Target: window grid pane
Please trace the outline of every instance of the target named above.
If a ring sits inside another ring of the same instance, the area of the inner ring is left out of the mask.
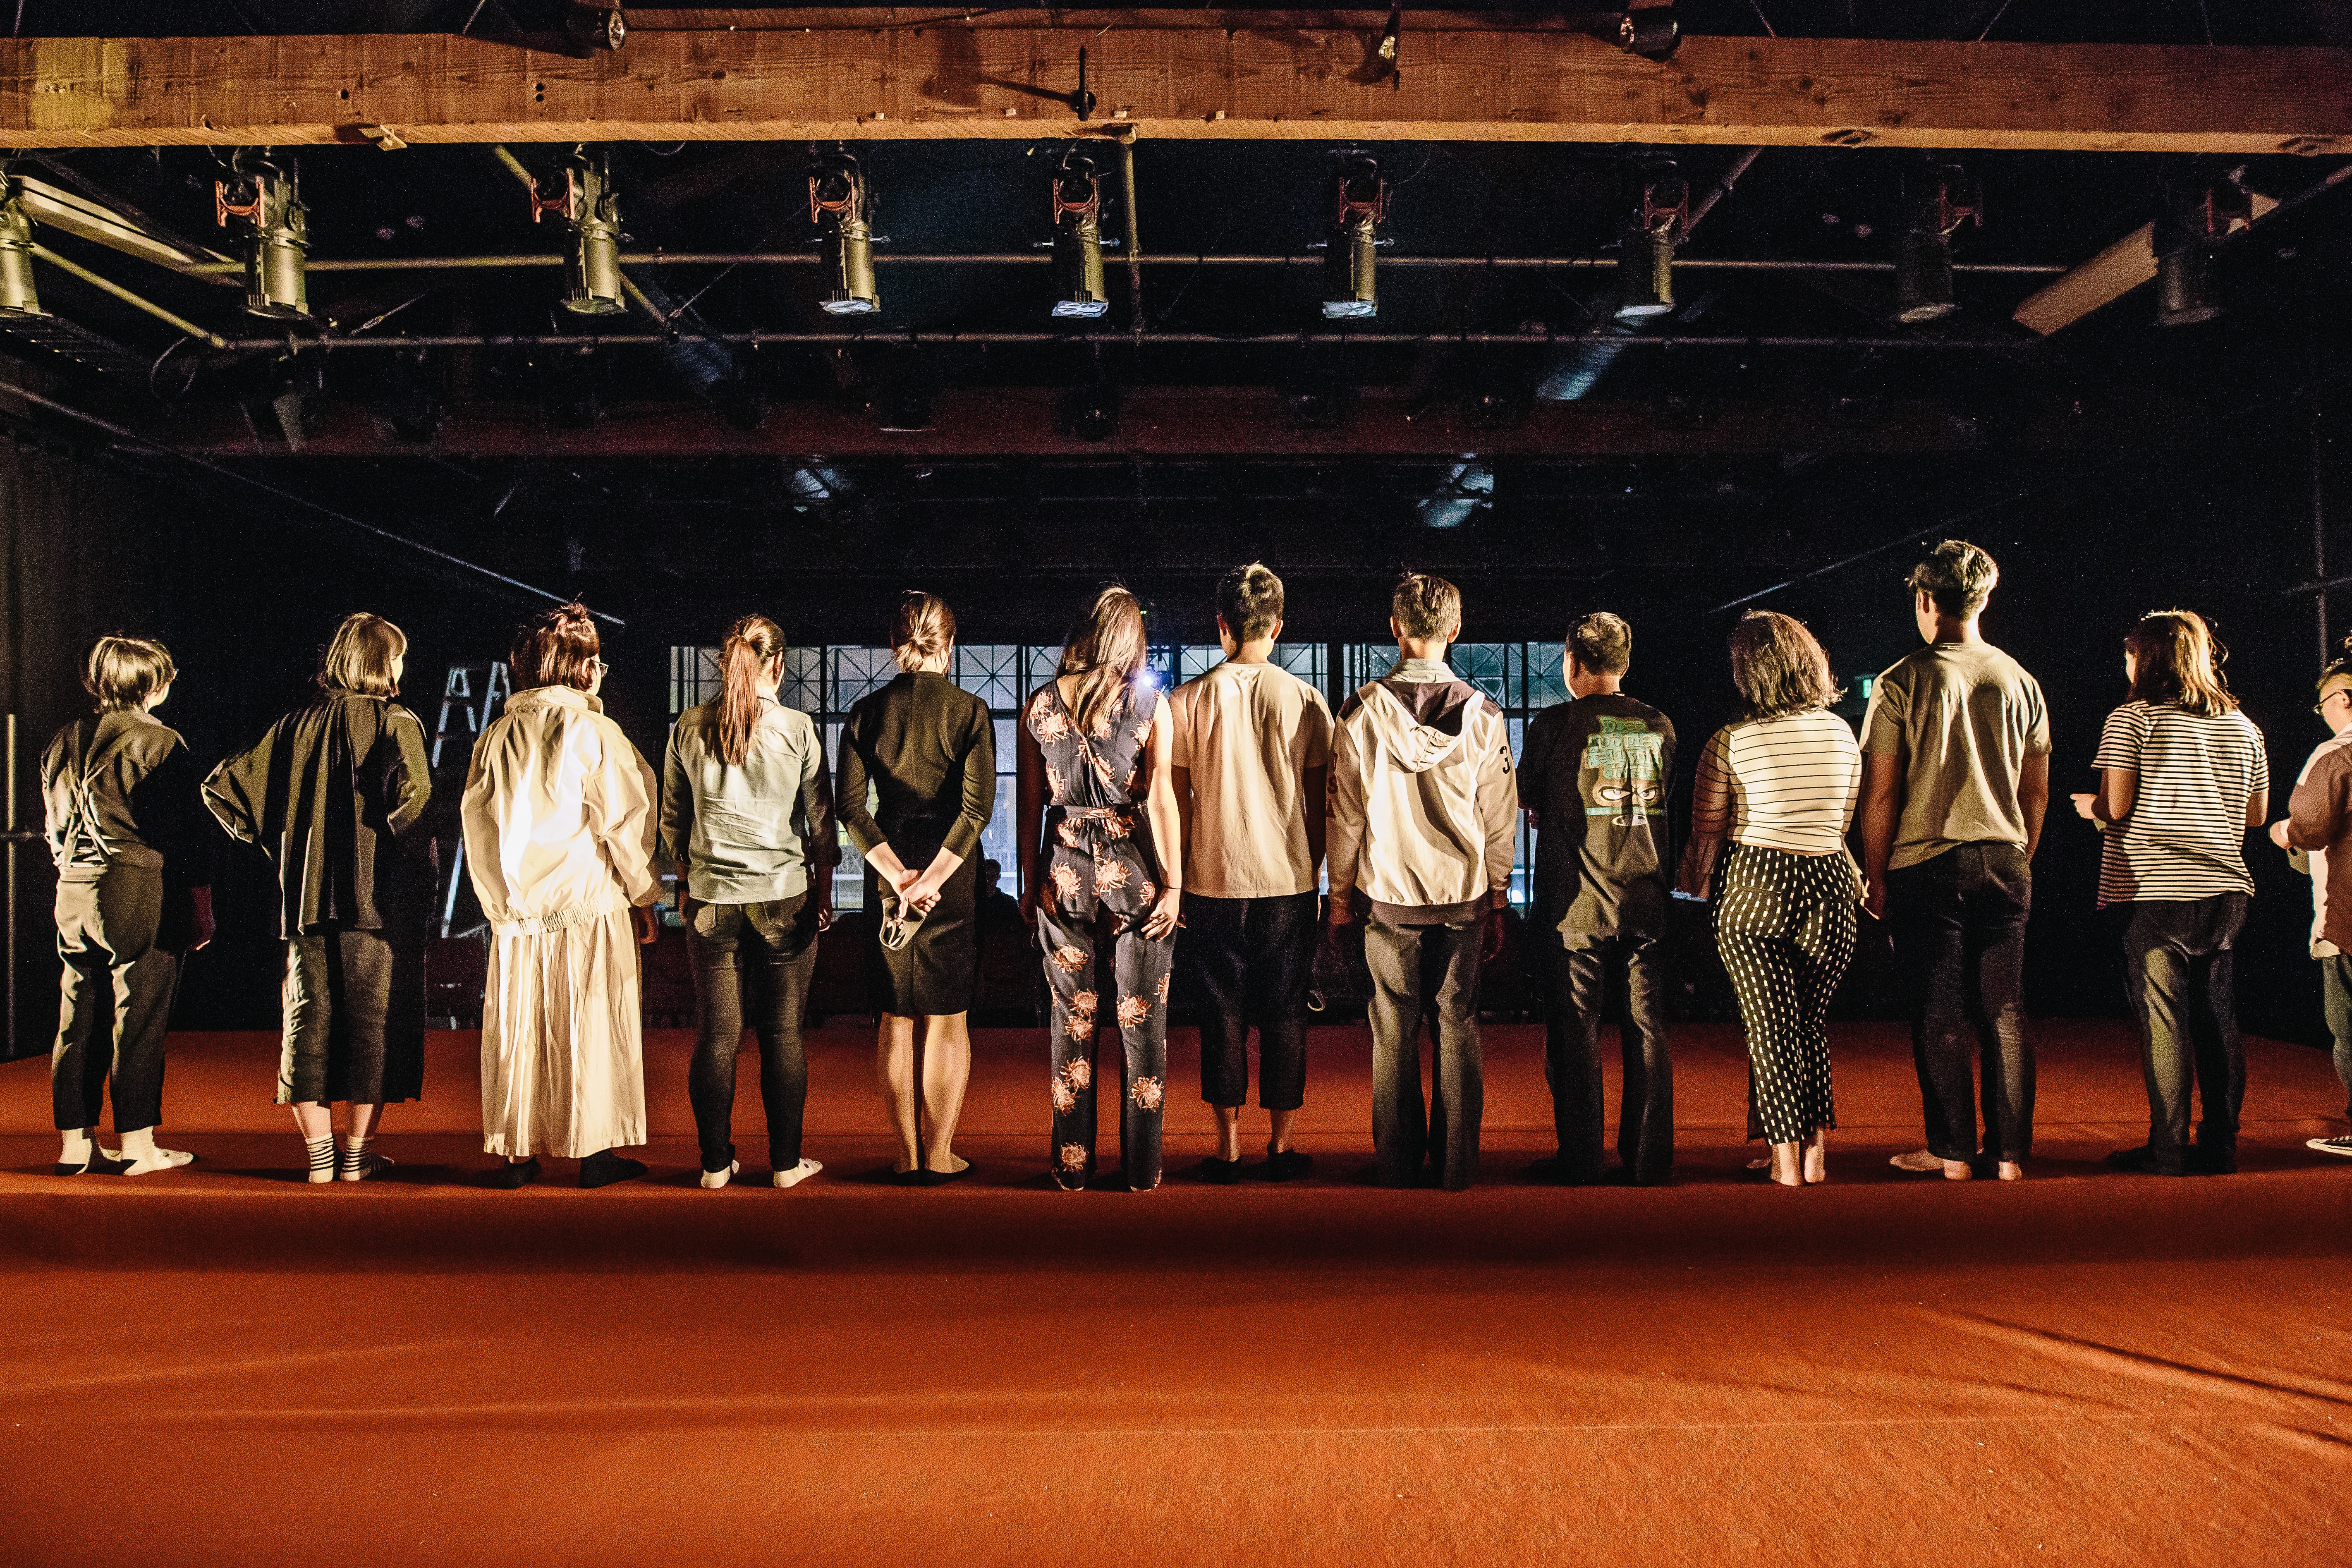
[[[824,712],[823,691],[824,649],[821,647],[787,647],[784,669],[779,695],[783,705],[814,716]]]
[[[1318,643],[1277,645],[1273,655],[1273,663],[1320,689],[1326,685],[1328,663],[1328,645]]]
[[[1222,662],[1224,657],[1222,645],[1186,645],[1181,648],[1179,672],[1180,681],[1189,681],[1197,678]]]
[[[992,711],[1016,709],[1020,701],[1020,648],[1018,645],[959,645],[956,650],[954,679],[958,685],[980,697]]]

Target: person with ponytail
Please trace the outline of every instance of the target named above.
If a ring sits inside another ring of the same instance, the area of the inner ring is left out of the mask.
[[[905,1185],[931,1185],[961,1176],[971,1167],[951,1147],[971,1069],[968,1015],[978,974],[976,848],[995,805],[994,723],[984,702],[949,679],[957,621],[946,602],[928,593],[908,592],[898,608],[889,640],[902,674],[854,705],[846,717],[836,762],[835,798],[844,826],[867,864],[865,908],[877,918],[877,940],[871,973],[877,1024],[877,1077],[900,1145],[893,1173]],[[923,1019],[919,1071],[915,1022]]]
[[[425,736],[419,718],[397,702],[408,644],[399,626],[364,611],[344,617],[323,653],[312,700],[277,721],[254,747],[220,763],[203,786],[205,802],[223,829],[269,855],[278,879],[278,932],[285,946],[282,1040],[277,1102],[290,1105],[311,1184],[373,1180],[393,1162],[370,1148],[384,1105],[420,1098],[424,1071],[425,938],[436,881],[425,817],[433,789]],[[339,1146],[333,1133],[332,1104],[348,1104],[348,1128]]]
[[[546,612],[520,628],[509,658],[515,693],[475,744],[462,803],[465,856],[476,894],[490,926],[480,1047],[486,1152],[507,1157],[491,1185],[517,1189],[539,1177],[541,1152],[580,1160],[579,1185],[594,1189],[646,1173],[646,1164],[614,1152],[646,1142],[638,946],[656,939],[655,775],[597,698],[607,670],[592,616],[576,602]]]
[[[1121,1172],[1130,1190],[1150,1191],[1160,1184],[1170,977],[1181,896],[1182,830],[1172,771],[1173,723],[1145,668],[1147,647],[1141,605],[1127,589],[1105,588],[1068,640],[1056,679],[1035,694],[1024,711],[1019,734],[1019,802],[1023,852],[1030,860],[1024,884],[1052,994],[1049,1172],[1063,1190],[1083,1190],[1095,1166],[1097,1022],[1107,1003],[1123,1044]],[[1097,953],[1106,942],[1113,947],[1114,996],[1097,992]]]
[[[688,1083],[700,1144],[702,1188],[723,1189],[739,1168],[730,1133],[746,996],[761,1055],[761,1091],[769,1131],[770,1182],[778,1188],[793,1186],[823,1168],[801,1152],[807,1074],[801,1029],[820,932],[831,925],[833,868],[838,858],[837,835],[822,740],[811,718],[779,700],[787,645],[776,622],[752,614],[731,625],[720,650],[720,697],[681,713],[670,734],[665,759],[660,827],[661,851],[677,869],[692,957],[698,1030]]]
[[[2092,765],[2100,772],[2100,789],[2071,795],[2077,812],[2104,835],[2097,906],[2125,912],[2126,988],[2139,1030],[2151,1115],[2147,1142],[2107,1156],[2116,1169],[2168,1175],[2233,1173],[2244,1058],[2234,1006],[2233,952],[2254,889],[2242,852],[2246,832],[2265,823],[2269,788],[2265,741],[2225,686],[2219,647],[2203,617],[2189,610],[2167,610],[2145,616],[2126,637],[2124,663],[2130,700],[2109,714]],[[2189,1142],[2192,1089],[2202,1101],[2202,1123],[2193,1146]]]

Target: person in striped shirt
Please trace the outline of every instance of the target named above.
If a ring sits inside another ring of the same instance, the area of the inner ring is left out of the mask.
[[[2223,656],[2201,616],[2185,609],[2146,616],[2126,637],[2125,663],[2131,699],[2108,715],[2093,764],[2100,773],[2100,789],[2071,796],[2078,813],[2105,835],[2097,905],[2128,912],[2124,939],[2126,994],[2139,1028],[2151,1112],[2148,1142],[2108,1156],[2117,1169],[2170,1175],[2231,1173],[2245,1068],[2234,1006],[2232,950],[2254,889],[2243,855],[2244,834],[2265,822],[2269,783],[2263,738],[2230,693],[2220,669]],[[2204,1118],[2195,1145],[2189,1141],[2191,1089],[2201,1099]]]
[[[1785,1186],[1825,1181],[1825,1132],[1835,1125],[1826,1023],[1827,1008],[1853,952],[1863,879],[1845,844],[1859,793],[1863,760],[1852,729],[1827,709],[1840,698],[1825,652],[1801,623],[1781,614],[1750,611],[1730,634],[1730,667],[1746,716],[1714,734],[1702,754],[1677,890],[1715,902],[1717,945],[1736,992],[1748,1039],[1752,1079],[1751,1137],[1759,1130],[1770,1144],[1769,1178]]]

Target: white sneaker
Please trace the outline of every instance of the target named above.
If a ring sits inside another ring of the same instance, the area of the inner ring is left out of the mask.
[[[731,1178],[740,1169],[740,1162],[730,1161],[730,1166],[725,1171],[704,1171],[700,1176],[700,1185],[706,1190],[718,1191],[728,1185]]]
[[[2340,1136],[2333,1138],[2307,1140],[2306,1147],[2318,1152],[2352,1157],[2352,1136]]]
[[[791,1169],[773,1172],[771,1179],[776,1188],[789,1188],[819,1173],[823,1168],[821,1163],[812,1158],[803,1157]]]

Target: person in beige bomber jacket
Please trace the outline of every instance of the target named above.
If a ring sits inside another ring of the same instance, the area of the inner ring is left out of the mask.
[[[1514,851],[1517,805],[1507,723],[1497,706],[1452,674],[1444,656],[1460,631],[1460,592],[1444,579],[1414,574],[1401,580],[1392,597],[1391,632],[1399,638],[1400,660],[1389,675],[1357,690],[1338,719],[1328,789],[1329,922],[1335,931],[1367,912],[1365,951],[1373,983],[1374,1138],[1380,1182],[1390,1186],[1419,1185],[1425,1160],[1439,1185],[1460,1191],[1476,1180],[1483,1091],[1477,1008],[1481,963],[1499,952]],[[1423,1014],[1433,1014],[1437,1042],[1432,1100],[1423,1110],[1417,1041]]]

